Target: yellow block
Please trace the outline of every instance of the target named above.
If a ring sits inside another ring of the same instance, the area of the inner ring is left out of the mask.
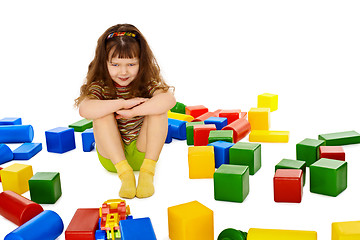
[[[248,120],[251,126],[251,130],[269,130],[270,126],[270,109],[268,108],[251,108],[249,112],[248,113]]]
[[[179,113],[172,112],[168,111],[168,118],[170,118],[184,121],[191,122],[194,118],[193,116]]]
[[[19,194],[23,194],[29,190],[29,185],[28,183],[29,179],[33,176],[33,172],[32,167],[31,165],[20,164],[16,163],[3,169],[0,173],[1,173],[1,177],[3,189],[3,191],[10,190]]]
[[[260,108],[270,108],[271,113],[272,112],[277,110],[278,108],[278,95],[267,93],[263,93],[265,94],[258,95],[258,103],[257,107]]]
[[[188,148],[188,155],[189,175],[190,180],[191,179],[208,178],[213,178],[213,175],[215,171],[215,164],[214,147],[212,146],[194,146]]]
[[[213,211],[197,201],[193,201],[188,203],[182,204],[168,208],[168,216],[169,238],[172,240],[214,240],[214,228]]]
[[[258,130],[254,130],[250,132],[249,139],[250,142],[263,142],[282,143],[287,143],[289,140],[289,131],[276,131]]]
[[[250,228],[248,232],[247,239],[248,240],[301,240],[317,240],[317,232],[313,231],[288,230],[265,229]]]
[[[332,223],[332,236],[331,240],[359,240],[360,238],[360,221],[351,221],[347,222],[336,222]]]

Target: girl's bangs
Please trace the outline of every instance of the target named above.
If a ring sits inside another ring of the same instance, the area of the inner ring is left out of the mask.
[[[140,49],[139,45],[135,39],[130,39],[127,41],[121,38],[120,38],[114,43],[116,44],[110,44],[113,46],[111,46],[109,54],[110,54],[112,49],[114,49],[109,59],[116,58],[116,57],[119,58],[127,59],[136,58],[140,56]]]

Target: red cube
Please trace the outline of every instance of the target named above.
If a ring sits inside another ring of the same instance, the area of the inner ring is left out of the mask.
[[[215,124],[206,124],[204,125],[195,125],[194,128],[194,146],[207,146],[208,144],[208,139],[209,137],[210,131],[215,130],[216,130],[216,128]]]
[[[219,117],[223,117],[227,118],[228,122],[228,124],[230,124],[236,120],[239,119],[241,110],[239,109],[237,110],[223,110],[219,113]]]
[[[326,158],[330,159],[339,160],[345,161],[345,154],[344,150],[342,146],[320,146],[320,158]]]
[[[302,199],[303,187],[303,174],[302,170],[298,169],[278,169],[276,172],[273,180],[274,184],[274,202],[279,202],[300,203]]]
[[[196,105],[198,106],[187,106],[185,109],[186,114],[189,115],[193,116],[194,118],[198,118],[197,117],[202,115],[208,112],[208,108],[204,107],[206,106],[200,105]]]

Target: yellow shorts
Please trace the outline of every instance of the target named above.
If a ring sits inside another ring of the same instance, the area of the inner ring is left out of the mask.
[[[145,157],[145,153],[138,150],[136,144],[136,139],[129,144],[124,144],[124,150],[125,156],[129,164],[133,169],[135,171],[139,171]],[[100,155],[100,154],[97,150],[98,157],[100,162],[105,169],[111,172],[117,172],[115,167],[111,160],[104,157]]]

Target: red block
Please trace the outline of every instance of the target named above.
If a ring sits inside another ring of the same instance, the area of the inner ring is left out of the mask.
[[[198,106],[186,106],[185,109],[185,113],[188,115],[190,115],[194,117],[194,118],[198,118],[197,117],[202,115],[207,112],[208,112],[208,108],[204,107],[206,106],[200,105],[196,105]]]
[[[247,112],[241,112],[240,114],[240,118],[248,119],[247,118]]]
[[[95,232],[97,228],[99,217],[99,209],[97,208],[83,208],[81,209],[77,209],[70,223],[65,232],[65,239],[68,240],[94,240],[95,238]]]
[[[43,212],[42,206],[16,193],[11,191],[5,191],[0,194],[0,215],[1,215],[15,224],[20,226],[34,217]]]
[[[244,118],[240,118],[228,125],[223,128],[222,130],[232,130],[233,132],[234,143],[238,142],[239,141],[245,137],[250,133],[251,127],[248,121]]]
[[[219,109],[214,112],[208,112],[202,115],[197,117],[198,118],[193,119],[192,122],[195,122],[204,121],[211,117],[218,117],[220,112],[223,110]]]
[[[216,128],[215,124],[206,124],[204,125],[195,125],[194,128],[194,146],[204,146],[208,145],[208,140],[210,132],[210,131],[215,130],[216,130]]]
[[[344,150],[342,146],[320,146],[320,158],[327,158],[336,160],[340,160],[345,161],[345,154]]]
[[[278,169],[275,174],[273,179],[274,185],[274,202],[281,202],[300,203],[302,199],[303,187],[303,174],[302,170],[296,169]]]
[[[239,109],[235,110],[223,110],[219,113],[219,117],[223,117],[227,118],[228,122],[228,124],[230,124],[236,120],[239,119],[241,110]]]

